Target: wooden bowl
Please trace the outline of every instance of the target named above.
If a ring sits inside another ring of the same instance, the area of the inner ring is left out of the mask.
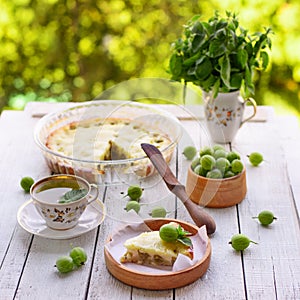
[[[245,197],[247,191],[246,178],[246,169],[244,168],[242,172],[235,176],[229,178],[221,179],[212,179],[201,176],[197,174],[189,166],[187,177],[186,187],[186,191],[192,201],[202,206],[214,208],[223,208],[232,206],[237,204],[241,202]]]
[[[143,272],[138,272],[127,267],[126,264],[121,264],[113,258],[106,248],[104,248],[104,252],[106,267],[113,276],[122,282],[131,286],[151,290],[160,290],[171,289],[185,286],[192,283],[201,277],[209,267],[211,255],[211,246],[209,238],[207,247],[203,258],[191,267],[180,271],[163,274],[154,274]],[[143,222],[152,230],[158,230],[163,224],[171,222],[177,222],[186,230],[194,234],[198,233],[199,228],[194,225],[174,219],[148,219]]]

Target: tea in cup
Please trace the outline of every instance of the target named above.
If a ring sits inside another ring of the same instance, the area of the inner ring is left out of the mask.
[[[64,230],[72,228],[78,224],[79,219],[85,210],[87,206],[97,199],[99,193],[97,185],[88,183],[89,182],[80,177],[72,175],[52,175],[39,180],[32,185],[30,192],[33,202],[38,212],[44,219],[49,228],[59,230]]]

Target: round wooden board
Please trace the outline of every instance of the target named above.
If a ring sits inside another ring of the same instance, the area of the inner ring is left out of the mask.
[[[192,266],[181,271],[164,274],[154,274],[134,271],[128,268],[125,264],[121,264],[112,257],[106,248],[104,248],[104,252],[106,267],[113,276],[122,282],[131,286],[151,290],[163,290],[181,287],[192,283],[201,277],[205,273],[209,266],[211,257],[211,244],[209,238],[208,241],[206,251],[202,259]],[[177,222],[186,230],[195,235],[200,228],[186,222],[175,219],[148,219],[144,221],[151,230],[158,230],[163,224],[171,222]]]

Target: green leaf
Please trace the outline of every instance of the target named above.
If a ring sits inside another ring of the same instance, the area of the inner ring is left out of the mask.
[[[260,57],[262,62],[262,68],[264,71],[267,67],[269,63],[269,57],[267,52],[263,51],[260,53]]]
[[[60,198],[59,203],[66,203],[73,202],[82,198],[86,196],[88,192],[86,189],[82,188],[80,189],[73,189],[67,192],[62,196]]]
[[[193,246],[191,239],[187,237],[180,237],[176,240],[187,246],[192,248]]]
[[[214,29],[210,24],[206,22],[202,22],[202,24],[208,36],[214,33]]]
[[[230,76],[231,68],[230,61],[228,55],[226,55],[219,60],[219,63],[221,67],[220,75],[221,73],[221,78],[226,87],[230,88]]]
[[[175,52],[171,57],[170,60],[169,65],[170,71],[173,76],[176,81],[181,74],[182,70],[182,57],[177,55]]]
[[[205,31],[203,26],[201,22],[197,21],[196,21],[192,27],[191,32],[195,34],[205,35]]]
[[[211,74],[210,73],[209,77],[204,80],[200,82],[200,84],[203,90],[208,92],[209,91],[211,90],[215,83],[217,79],[216,77]]]
[[[238,49],[237,56],[239,66],[243,69],[247,66],[246,65],[248,58],[248,52],[244,49]]]
[[[202,63],[197,65],[195,70],[195,74],[196,76],[199,80],[203,80],[208,77],[211,73],[213,68],[209,58],[205,58]]]
[[[230,87],[233,89],[239,89],[241,86],[243,77],[242,73],[233,73],[231,74],[230,83]]]
[[[212,95],[214,99],[216,98],[219,92],[220,84],[220,80],[218,77],[218,79],[215,83],[212,90]]]
[[[209,45],[209,53],[208,51],[209,56],[213,58],[223,55],[225,53],[226,49],[225,45],[223,40],[213,40]]]
[[[249,67],[247,66],[246,65],[245,74],[245,84],[247,87],[251,85],[252,83],[252,73]]]
[[[183,61],[183,65],[186,67],[190,67],[192,65],[198,60],[201,55],[201,53],[198,53],[189,58]],[[204,60],[204,56],[203,58],[200,59]]]
[[[201,34],[199,34],[195,35],[194,40],[193,38],[192,45],[193,53],[195,53],[199,51],[201,47],[205,42],[205,33]]]

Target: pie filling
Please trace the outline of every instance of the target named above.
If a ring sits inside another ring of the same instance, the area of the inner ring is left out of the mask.
[[[52,132],[48,137],[46,144],[48,148],[57,153],[77,159],[94,160],[117,160],[143,157],[145,154],[139,145],[142,143],[149,143],[154,145],[158,148],[166,148],[171,142],[169,137],[157,131],[153,131],[144,127],[142,122],[123,119],[100,119],[95,119],[85,120],[78,122],[74,122],[64,126]]]
[[[172,266],[180,253],[192,259],[193,259],[193,249],[190,247],[185,245],[178,241],[174,242],[166,242],[161,239],[159,235],[159,231],[153,231],[149,232],[145,232],[135,237],[129,239],[123,244],[127,250],[125,254],[121,257],[120,261],[123,263],[129,263],[129,262],[143,265],[156,266]]]

